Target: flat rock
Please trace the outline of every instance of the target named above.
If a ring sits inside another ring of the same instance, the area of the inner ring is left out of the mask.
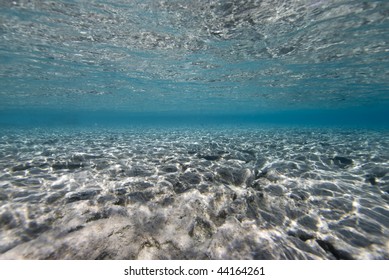
[[[169,173],[177,172],[178,170],[178,168],[174,165],[166,165],[168,166],[164,166],[160,169],[164,172]]]
[[[251,173],[248,169],[243,169],[227,168],[224,167],[217,169],[217,178],[222,182],[228,184],[236,185],[238,186],[244,184],[247,180],[250,177]]]
[[[276,196],[280,196],[284,195],[284,191],[283,187],[282,187],[278,185],[270,185],[266,187],[265,186],[264,191],[265,191],[271,195]]]
[[[82,200],[87,200],[95,196],[100,193],[101,190],[99,189],[86,189],[88,190],[83,190],[81,191],[68,193],[66,196],[66,199],[67,203],[70,203]]]
[[[353,164],[353,160],[346,157],[340,156],[336,156],[332,159],[334,163],[334,164],[338,166],[343,168],[346,167],[347,167]]]
[[[219,155],[200,155],[199,157],[204,159],[207,160],[212,161],[216,161],[220,159],[222,157]]]
[[[298,219],[298,223],[303,226],[312,230],[316,231],[318,229],[317,224],[317,220],[311,217],[312,216],[305,216]]]

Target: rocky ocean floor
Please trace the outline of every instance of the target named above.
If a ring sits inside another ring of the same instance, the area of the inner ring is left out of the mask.
[[[3,130],[0,134],[0,259],[389,259],[389,136],[388,132],[352,130],[289,129],[187,130],[151,130],[134,130],[99,131],[95,130],[62,130],[42,131]]]

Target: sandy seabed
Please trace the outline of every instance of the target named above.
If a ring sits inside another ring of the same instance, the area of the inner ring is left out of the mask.
[[[8,130],[0,132],[0,259],[389,259],[389,133],[380,131],[325,129],[208,129],[175,130],[171,129],[125,130]]]

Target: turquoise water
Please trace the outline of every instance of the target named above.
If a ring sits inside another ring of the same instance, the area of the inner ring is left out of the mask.
[[[261,1],[188,1],[184,0],[162,1],[102,1],[33,1],[0,1],[0,258],[57,259],[389,259],[389,253],[389,98],[389,2],[337,0]]]
[[[95,118],[97,123],[108,120],[115,124],[118,118],[131,120],[135,113],[149,117],[160,114],[199,115],[268,115],[267,120],[276,112],[275,122],[288,122],[290,114],[303,118],[306,110],[315,116],[304,121],[321,122],[329,117],[331,124],[358,122],[387,125],[388,109],[388,1],[308,1],[158,1],[4,1],[1,5],[0,47],[1,123],[9,125],[34,119],[34,126],[45,122],[46,114],[56,119],[56,124],[80,122],[84,119]]]

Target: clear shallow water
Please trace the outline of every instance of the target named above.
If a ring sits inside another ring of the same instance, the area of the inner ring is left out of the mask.
[[[389,5],[387,1],[334,1],[326,0],[285,1],[0,1],[0,258],[47,258],[118,259],[122,258],[235,259],[389,259],[388,157]]]
[[[66,130],[6,131],[0,138],[1,163],[0,186],[0,218],[2,230],[0,237],[0,258],[79,259],[275,259],[389,259],[389,174],[388,133],[356,130],[285,129],[198,129],[168,130],[164,129],[134,130]]]

